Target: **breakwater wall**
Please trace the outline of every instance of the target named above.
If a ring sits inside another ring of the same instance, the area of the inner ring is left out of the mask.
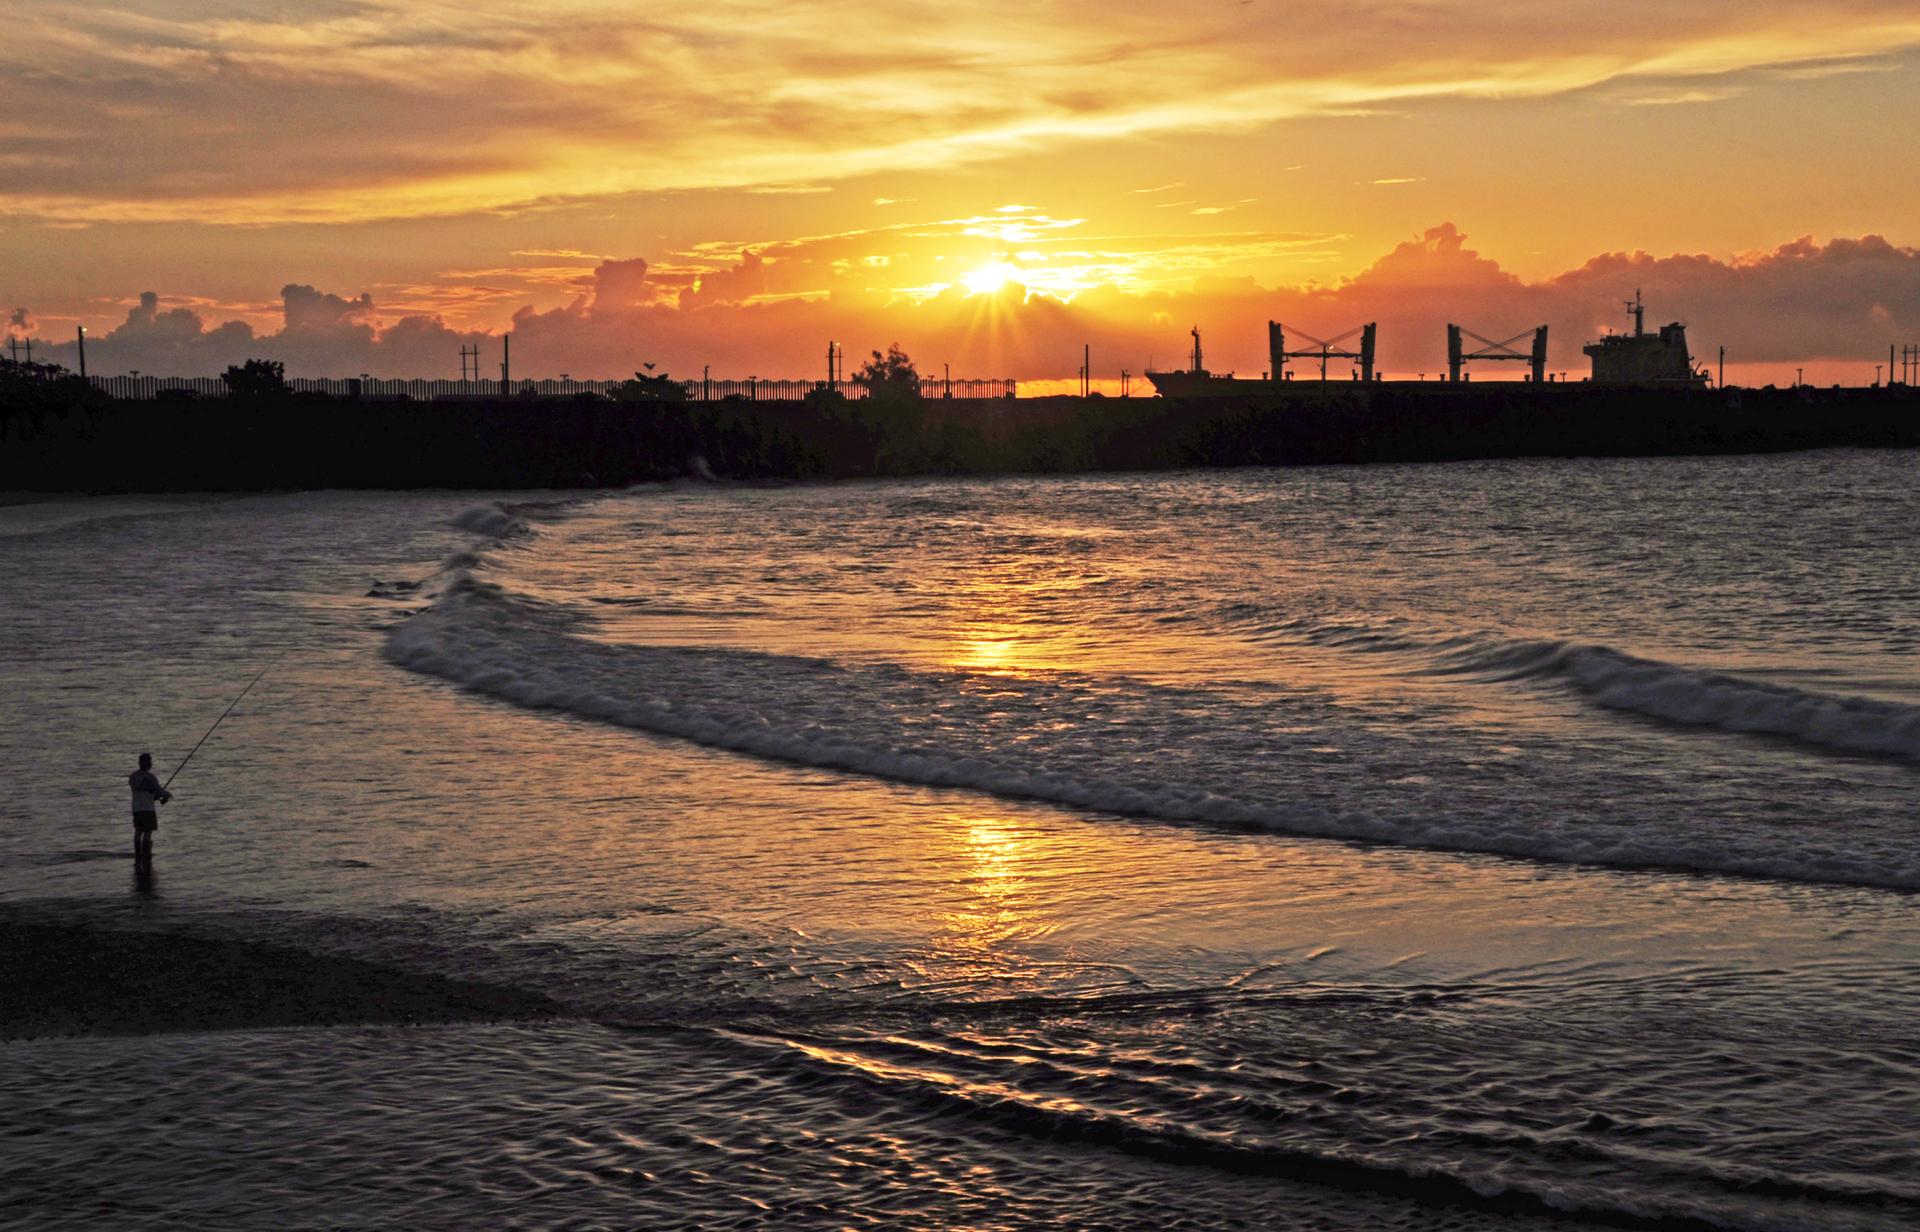
[[[1486,458],[1743,453],[1830,447],[1920,447],[1920,392],[1912,388],[1631,391],[1579,385],[1330,385],[1321,390],[1190,400],[1080,398],[649,403],[582,400],[356,401],[309,396],[137,402],[110,399],[67,382],[51,382],[0,401],[0,489],[50,491],[193,491],[316,488],[508,488],[619,485],[686,474],[701,462],[718,477],[746,479],[822,479],[891,475],[1138,470],[1259,465],[1438,461]]]

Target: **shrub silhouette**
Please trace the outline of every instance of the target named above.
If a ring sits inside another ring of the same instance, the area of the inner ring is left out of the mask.
[[[228,367],[221,377],[231,396],[252,398],[283,396],[288,392],[282,362],[262,359],[249,359],[242,365]]]
[[[866,388],[870,397],[892,401],[920,398],[919,376],[912,360],[895,342],[884,354],[877,350],[873,351],[870,358],[852,377],[853,382]]]

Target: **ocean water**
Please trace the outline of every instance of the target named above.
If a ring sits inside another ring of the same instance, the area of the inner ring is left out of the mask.
[[[24,1226],[1374,1227],[1910,1228],[1920,1221],[1920,458],[1840,451],[1770,458],[1550,462],[761,487],[708,484],[560,494],[344,494],[49,502],[0,508],[1,902],[13,917],[254,939],[530,989],[567,1007],[552,1022],[399,1028],[341,1026],[0,1042],[0,1224]],[[144,889],[125,860],[125,774],[143,747],[168,771],[255,672],[269,671],[179,778]]]

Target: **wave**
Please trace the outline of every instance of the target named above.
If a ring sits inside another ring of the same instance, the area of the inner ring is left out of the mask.
[[[905,1104],[929,1119],[970,1123],[1052,1143],[1077,1143],[1185,1167],[1291,1181],[1495,1217],[1530,1217],[1636,1230],[1857,1226],[1863,1212],[1897,1221],[1913,1209],[1910,1189],[1788,1177],[1751,1165],[1657,1158],[1609,1143],[1606,1117],[1588,1117],[1579,1128],[1463,1131],[1441,1127],[1401,1138],[1390,1148],[1355,1146],[1324,1126],[1325,1104],[1338,1103],[1346,1091],[1328,1084],[1295,1108],[1239,1091],[1225,1099],[1231,1123],[1205,1126],[1206,1108],[1190,1097],[1171,1105],[1156,1085],[1109,1073],[1097,1083],[1086,1072],[1037,1057],[1016,1075],[972,1071],[967,1054],[899,1034],[876,1040],[849,1040],[720,1029],[717,1035],[758,1056],[760,1066],[813,1085],[822,1079]],[[1509,1158],[1476,1168],[1469,1161],[1488,1147]],[[1251,1123],[1272,1130],[1298,1124],[1298,1134],[1248,1132]],[[1617,1180],[1622,1167],[1636,1175],[1636,1185],[1624,1187]],[[1546,1168],[1514,1167],[1513,1158],[1544,1163]]]
[[[1515,641],[1447,651],[1438,670],[1502,680],[1544,679],[1564,682],[1602,706],[1687,725],[1711,727],[1726,732],[1775,736],[1826,749],[1920,762],[1920,708],[1871,698],[1829,694],[1760,682],[1721,672],[1697,669],[1634,656],[1608,647],[1561,641]]]
[[[708,649],[606,646],[567,636],[576,620],[559,609],[537,609],[493,585],[465,577],[433,608],[398,627],[385,648],[391,662],[524,706],[555,710],[768,758],[935,786],[953,786],[1114,812],[1259,825],[1272,815],[1204,790],[1182,789],[1159,783],[1128,785],[1004,764],[976,755],[912,742],[898,725],[895,742],[866,740],[845,721],[860,713],[906,712],[928,692],[944,692],[959,682],[885,665],[863,674],[823,660]],[[897,686],[893,705],[840,707],[840,699],[872,693],[875,683]],[[774,717],[783,701],[790,714],[786,722]]]
[[[1344,651],[1406,658],[1414,674],[1458,676],[1491,683],[1536,682],[1561,685],[1602,707],[1684,725],[1709,727],[1726,733],[1777,736],[1812,748],[1920,762],[1920,707],[1867,697],[1820,692],[1758,681],[1728,672],[1682,665],[1634,655],[1609,646],[1568,640],[1509,638],[1484,633],[1434,634],[1396,623],[1376,624],[1361,620],[1304,619],[1254,624],[1248,631],[1257,638],[1281,638]]]
[[[499,502],[468,509],[452,519],[452,526],[494,540],[499,540],[527,532],[529,528],[507,504]]]
[[[1410,656],[1419,662],[1415,672],[1431,675],[1461,675],[1495,683],[1536,680],[1562,684],[1604,708],[1741,735],[1769,735],[1813,747],[1920,763],[1920,706],[1765,683],[1725,672],[1672,664],[1599,645],[1551,639],[1508,639],[1475,633],[1439,637],[1356,622],[1304,622],[1274,628],[1324,647]]]
[[[613,645],[580,635],[587,620],[572,609],[532,600],[462,573],[436,602],[392,631],[384,651],[392,663],[519,706],[557,711],[759,757],[927,786],[960,788],[1103,813],[1563,862],[1706,871],[1920,890],[1920,856],[1900,840],[1800,825],[1717,824],[1677,811],[1666,817],[1592,808],[1612,787],[1602,777],[1572,791],[1582,806],[1554,815],[1534,802],[1588,772],[1574,757],[1517,768],[1528,780],[1461,773],[1459,745],[1371,727],[1365,718],[1310,693],[1253,701],[1232,693],[1058,673],[1031,677],[987,676],[696,647]],[[1444,669],[1513,676],[1564,672],[1626,700],[1649,691],[1633,669],[1610,679],[1608,654],[1536,650],[1500,658],[1458,656]],[[1425,777],[1444,785],[1414,796],[1391,785]],[[1731,713],[1738,696],[1717,703]]]
[[[153,498],[100,496],[92,497],[29,499],[13,503],[0,502],[0,539],[30,536],[71,530],[101,522],[194,512],[210,507],[213,501],[202,498],[163,497]]]

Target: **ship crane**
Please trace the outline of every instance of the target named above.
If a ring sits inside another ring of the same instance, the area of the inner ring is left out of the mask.
[[[1340,358],[1357,360],[1361,367],[1361,379],[1367,383],[1373,380],[1376,335],[1376,322],[1358,326],[1330,339],[1321,339],[1296,328],[1294,332],[1312,345],[1308,348],[1289,350],[1285,342],[1286,326],[1282,323],[1269,321],[1269,340],[1272,375],[1275,381],[1284,380],[1287,361],[1293,359],[1320,360],[1320,380],[1324,383],[1327,378],[1327,367],[1329,359]],[[1358,350],[1340,345],[1357,336],[1361,337]]]
[[[1538,384],[1544,382],[1547,356],[1548,326],[1544,324],[1501,341],[1494,341],[1456,324],[1448,324],[1449,379],[1454,382],[1462,381],[1464,362],[1484,360],[1525,362],[1531,366],[1531,379]],[[1464,347],[1463,336],[1482,344],[1478,350],[1466,351]],[[1529,350],[1522,352],[1513,345],[1530,337],[1532,341]]]

